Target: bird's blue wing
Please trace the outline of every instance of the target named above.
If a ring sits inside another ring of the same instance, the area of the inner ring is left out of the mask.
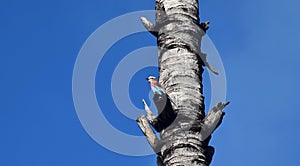
[[[155,85],[154,84],[153,89],[154,93],[156,93],[160,95],[161,95],[165,94],[164,89]]]

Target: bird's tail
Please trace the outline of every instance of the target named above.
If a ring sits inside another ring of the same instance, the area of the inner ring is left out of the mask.
[[[173,101],[169,95],[167,95],[167,96],[171,103],[175,105],[176,106],[177,106],[175,102]]]

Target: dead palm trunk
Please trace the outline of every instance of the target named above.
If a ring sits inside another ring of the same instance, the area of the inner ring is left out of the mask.
[[[208,28],[208,23],[200,23],[198,6],[198,0],[156,0],[156,24],[154,25],[146,19],[142,17],[142,21],[148,30],[157,37],[159,66],[160,75],[159,79],[160,83],[164,86],[168,94],[176,104],[167,103],[166,107],[160,111],[168,113],[160,114],[166,118],[154,117],[145,103],[147,116],[140,116],[137,120],[140,127],[147,138],[149,143],[158,155],[157,161],[158,165],[175,166],[189,165],[206,166],[210,164],[214,152],[214,148],[208,145],[211,134],[220,123],[224,114],[222,110],[228,103],[221,103],[216,107],[205,117],[205,111],[202,80],[203,66],[205,65],[215,72],[206,62],[205,57],[200,48],[201,39]],[[149,121],[160,134],[160,140],[155,136],[147,121]],[[169,125],[158,128],[156,125],[163,122]],[[172,116],[165,116],[167,114]],[[169,123],[164,122],[169,121]]]

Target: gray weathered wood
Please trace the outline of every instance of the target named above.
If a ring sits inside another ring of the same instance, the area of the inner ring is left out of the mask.
[[[161,132],[161,139],[170,141],[164,144],[161,151],[164,164],[172,166],[181,165],[198,166],[207,165],[204,152],[207,145],[200,141],[199,135],[200,131],[189,131],[193,127],[200,128],[201,120],[205,117],[204,108],[204,99],[202,91],[202,78],[201,76],[203,71],[201,58],[198,56],[201,52],[200,45],[202,36],[206,33],[199,27],[198,6],[198,0],[156,0],[156,24],[160,25],[158,32],[158,43],[159,51],[158,55],[160,72],[159,82],[165,86],[166,90],[172,99],[175,99],[177,106],[175,110],[177,113],[177,118],[170,127]]]
[[[152,124],[153,122],[156,118],[156,117],[152,111],[150,109],[144,99],[141,101],[143,102],[146,113],[146,116],[150,123]]]
[[[157,31],[154,24],[147,19],[148,18],[142,17],[141,16],[141,21],[147,30],[152,34],[157,37]]]
[[[158,152],[157,147],[157,146],[159,142],[159,140],[151,128],[149,124],[145,115],[142,115],[138,117],[136,121],[137,121],[138,125],[142,131],[151,147],[155,152]]]
[[[206,67],[215,74],[218,75],[219,74],[214,67],[211,66],[207,61],[207,54],[203,53],[200,53],[200,55],[201,59]]]
[[[206,33],[209,27],[209,22],[200,23],[198,6],[199,8],[198,0],[156,0],[156,17],[155,24],[149,21],[145,18],[141,18],[142,22],[148,31],[157,36],[159,75],[159,82],[164,86],[167,93],[177,105],[169,110],[176,114],[175,120],[166,118],[162,120],[172,122],[160,132],[160,141],[154,134],[149,125],[145,116],[141,116],[138,121],[139,125],[152,148],[159,154],[157,162],[158,165],[175,166],[206,166],[210,165],[214,153],[214,149],[209,143],[211,135],[221,122],[223,115],[223,109],[227,104],[221,103],[216,107],[205,117],[205,111],[202,80],[203,66],[205,66],[214,73],[219,74],[206,60],[206,54],[201,52],[201,39]],[[147,117],[150,122],[156,119],[144,101]]]
[[[200,136],[200,140],[203,141],[207,139],[213,132],[218,126],[221,122],[225,113],[224,114],[223,110],[229,103],[230,102],[225,103],[220,102],[217,106],[213,107],[212,109],[205,118],[204,118],[202,127],[201,128]]]

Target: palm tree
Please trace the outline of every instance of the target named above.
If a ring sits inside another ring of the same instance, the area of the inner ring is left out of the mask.
[[[220,103],[210,111],[209,115],[205,115],[205,111],[202,80],[203,66],[207,66],[213,73],[218,74],[205,60],[206,54],[201,52],[201,40],[208,28],[209,22],[200,23],[198,6],[199,8],[198,0],[156,0],[156,23],[155,25],[143,17],[142,21],[148,31],[157,37],[159,70],[159,81],[164,87],[166,92],[174,102],[176,104],[171,103],[168,98],[159,98],[156,94],[153,99],[159,111],[159,116],[156,118],[144,101],[147,116],[143,115],[137,118],[138,125],[142,130],[148,141],[151,146],[158,155],[157,160],[157,165],[176,166],[188,165],[191,166],[206,166],[210,164],[214,153],[214,149],[209,143],[212,133],[220,124],[224,115],[223,108],[229,103]],[[160,133],[160,138],[156,137],[148,122]]]

